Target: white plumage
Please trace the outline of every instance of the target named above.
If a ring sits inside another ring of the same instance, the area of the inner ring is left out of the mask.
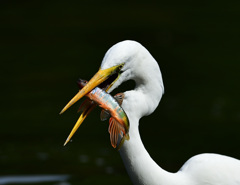
[[[134,41],[124,41],[115,45],[109,49],[104,58],[101,65],[101,69],[106,69],[123,63],[125,64],[121,71],[122,72],[119,78],[113,85],[110,90],[111,91],[125,81],[132,79],[136,82],[136,89],[124,92],[125,96],[122,106],[128,116],[130,123],[130,131],[129,129],[130,140],[125,142],[120,150],[120,154],[129,175],[134,184],[149,185],[240,185],[240,161],[231,157],[215,154],[200,154],[189,159],[177,173],[171,173],[164,170],[154,162],[146,150],[141,140],[138,127],[140,118],[150,114],[156,109],[161,99],[164,89],[160,68],[155,60],[147,50],[140,44]],[[145,123],[149,125],[153,123]],[[150,126],[154,128],[154,124]]]

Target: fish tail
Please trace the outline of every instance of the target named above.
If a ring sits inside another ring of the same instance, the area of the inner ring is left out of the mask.
[[[109,126],[108,131],[110,135],[110,137],[111,145],[115,148],[117,147],[118,139],[119,135],[124,137],[126,134],[125,135],[125,130],[123,126],[113,117],[112,116],[109,120]],[[127,138],[129,138],[128,136]]]
[[[130,137],[128,133],[124,135],[116,149],[119,150],[120,150],[120,149],[122,146],[125,140],[129,140],[130,138]]]

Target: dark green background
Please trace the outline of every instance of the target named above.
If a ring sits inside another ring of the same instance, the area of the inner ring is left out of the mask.
[[[105,53],[113,44],[126,39],[136,40],[145,46],[160,64],[165,87],[165,93],[157,110],[150,116],[141,119],[140,128],[142,139],[151,156],[160,166],[169,171],[176,172],[188,158],[196,154],[210,152],[218,153],[240,158],[240,102],[239,98],[240,90],[239,86],[240,78],[240,46],[240,1],[174,1],[151,2],[137,1],[22,1],[0,1],[0,58],[1,64],[0,159],[0,175],[29,174],[72,174],[71,184],[131,184],[118,152],[111,147],[107,130],[108,122],[101,123],[99,117],[100,109],[95,110],[79,129],[72,142],[65,147],[61,146],[78,118],[77,104],[59,117],[59,112],[78,90],[76,80],[80,77],[88,80],[98,69]],[[129,89],[133,84],[124,86]],[[105,161],[99,163],[95,161]]]

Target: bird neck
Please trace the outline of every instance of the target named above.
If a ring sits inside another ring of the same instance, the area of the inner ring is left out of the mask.
[[[120,154],[123,160],[125,166],[134,184],[169,185],[173,185],[178,183],[172,183],[171,177],[172,173],[165,171],[160,167],[156,163],[150,156],[144,146],[141,139],[139,132],[139,121],[141,117],[146,116],[150,114],[155,110],[159,103],[161,99],[164,89],[161,72],[157,62],[145,48],[141,47],[137,53],[136,51],[135,57],[131,59],[131,67],[121,75],[126,79],[133,79],[136,83],[136,88],[130,91],[124,92],[125,97],[122,104],[122,107],[125,111],[129,119],[130,126],[129,133],[130,139],[124,142],[123,146],[120,150]],[[123,80],[123,78],[119,80],[119,85]]]
[[[163,185],[174,184],[171,179],[177,179],[172,177],[173,174],[166,171],[159,167],[156,162],[152,159],[142,143],[138,128],[136,123],[131,125],[136,128],[131,128],[129,135],[130,135],[130,140],[124,142],[123,146],[120,150],[120,154],[123,161],[126,169],[131,179],[134,184],[147,184],[156,185],[154,184]],[[129,120],[133,122],[138,120]]]

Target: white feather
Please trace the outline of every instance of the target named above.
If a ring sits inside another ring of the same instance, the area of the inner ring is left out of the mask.
[[[130,128],[129,133],[130,137],[130,141],[125,141],[123,146],[120,150],[120,154],[123,160],[125,166],[134,184],[145,185],[240,185],[240,161],[231,157],[215,154],[203,154],[195,156],[188,160],[177,173],[171,173],[164,170],[154,162],[146,150],[141,140],[138,128],[139,124],[139,119],[144,116],[151,114],[157,107],[164,91],[164,87],[160,69],[156,61],[147,50],[140,44],[134,41],[123,41],[110,48],[106,54],[101,65],[101,69],[106,69],[120,64],[125,63],[122,74],[116,83],[112,86],[111,91],[119,86],[123,82],[131,79],[136,82],[136,88],[133,90],[125,92],[125,97],[122,106],[128,116],[130,123]]]

